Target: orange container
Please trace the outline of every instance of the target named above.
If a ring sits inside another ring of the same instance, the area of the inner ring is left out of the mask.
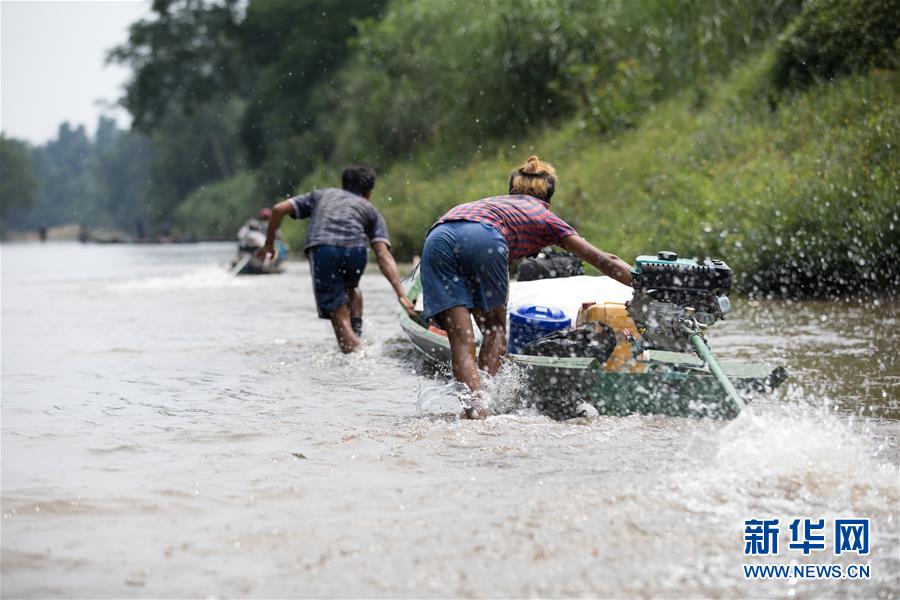
[[[629,372],[646,372],[646,365],[635,360],[632,354],[632,345],[626,338],[623,331],[627,330],[635,339],[641,339],[634,322],[627,314],[625,304],[608,302],[602,304],[584,305],[579,312],[579,321],[586,323],[602,323],[612,328],[616,335],[617,345],[610,357],[604,365],[604,370],[608,371]]]

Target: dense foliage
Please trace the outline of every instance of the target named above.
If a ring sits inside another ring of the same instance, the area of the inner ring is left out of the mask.
[[[242,18],[238,1],[206,2],[202,0],[155,0],[154,16],[131,25],[129,41],[110,52],[110,60],[130,66],[134,74],[126,89],[123,105],[133,114],[135,127],[153,136],[157,146],[166,146],[165,176],[180,180],[172,188],[160,190],[165,198],[163,213],[169,213],[193,190],[217,180],[227,179],[244,168],[245,162],[255,169],[259,191],[270,196],[290,193],[308,171],[305,165],[325,160],[332,143],[319,129],[320,116],[328,109],[324,89],[333,84],[335,71],[350,51],[349,40],[356,31],[356,19],[377,14],[382,0],[304,0],[271,0],[251,2]],[[193,143],[184,138],[188,131]]]
[[[210,3],[199,0],[153,0],[154,17],[136,22],[130,26],[128,42],[113,49],[109,56],[109,61],[127,64],[134,70],[121,104],[132,114],[134,128],[150,133],[174,112],[182,112],[190,116],[200,107],[218,103],[220,99],[241,91],[245,66],[236,41],[239,17],[237,0],[224,0],[220,3]]]
[[[174,218],[177,223],[203,223],[204,237],[216,239],[233,239],[237,230],[249,217],[254,216],[262,205],[255,200],[254,180],[252,174],[245,171],[230,178],[200,188],[192,193],[175,211]]]
[[[890,289],[900,280],[900,202],[900,157],[895,140],[900,138],[900,114],[897,110],[899,78],[896,73],[848,79],[834,85],[821,85],[785,100],[776,113],[766,106],[742,102],[736,93],[761,78],[757,62],[738,72],[710,95],[705,111],[693,111],[693,95],[689,90],[662,104],[635,129],[617,136],[613,143],[600,143],[575,122],[537,132],[523,148],[510,144],[466,167],[442,173],[412,161],[396,165],[376,188],[374,200],[386,215],[394,242],[407,256],[420,250],[425,232],[441,213],[458,202],[505,192],[507,172],[533,150],[556,164],[561,182],[554,200],[554,210],[600,247],[627,257],[670,248],[686,255],[721,255],[736,269],[739,288],[746,292],[821,295],[851,290]],[[322,173],[317,182],[326,183],[337,173]]]
[[[817,80],[826,80],[876,67],[896,70],[900,60],[900,3],[896,0],[809,0],[801,13],[779,39],[776,49],[776,59],[772,71],[772,80],[778,88],[802,88]]]
[[[534,127],[553,122],[579,108],[590,126],[602,131],[628,125],[653,102],[685,86],[728,71],[750,51],[780,31],[801,6],[797,0],[710,0],[702,3],[673,0],[557,0],[488,0],[476,3],[444,2],[394,2],[381,21],[365,21],[355,42],[357,51],[342,75],[329,128],[335,144],[334,162],[365,159],[384,167],[397,158],[411,158],[424,144],[439,147],[445,164],[461,165],[493,138],[526,138]]]
[[[339,68],[351,51],[350,41],[356,33],[358,20],[379,15],[384,0],[334,0],[320,1],[268,0],[250,3],[239,33],[241,48],[255,75],[250,91],[241,129],[242,139],[251,166],[256,169],[258,186],[261,192],[272,197],[291,193],[309,171],[309,166],[327,159],[333,145],[333,136],[323,129],[323,122],[333,110],[334,86]],[[354,101],[365,101],[364,95]]]

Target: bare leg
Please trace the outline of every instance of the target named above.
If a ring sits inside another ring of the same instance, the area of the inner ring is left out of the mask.
[[[475,338],[472,330],[469,310],[463,306],[457,306],[446,310],[440,314],[440,319],[446,330],[451,349],[451,364],[454,378],[468,386],[470,390],[475,391],[480,390],[480,380],[475,360]]]
[[[353,318],[362,318],[363,314],[363,296],[359,287],[347,288],[350,301],[349,300],[350,316]]]
[[[449,309],[440,314],[440,319],[447,333],[451,348],[451,361],[454,378],[467,386],[476,396],[480,391],[480,378],[475,359],[475,339],[471,324],[470,314],[468,309],[462,306],[457,306]],[[490,414],[483,405],[477,402],[473,402],[466,408],[464,413],[467,418],[482,419]]]
[[[361,290],[357,287],[347,289],[349,299],[350,317],[350,321],[353,331],[358,337],[362,336],[363,323],[362,319],[363,309],[363,296]]]
[[[344,353],[348,353],[352,352],[358,348],[360,344],[360,340],[355,334],[352,329],[350,319],[350,303],[341,306],[332,312],[330,319],[340,350]]]
[[[505,355],[507,346],[506,333],[506,306],[497,306],[485,313],[478,310],[472,310],[475,318],[484,336],[479,355],[479,367],[493,376],[499,370],[501,359]]]

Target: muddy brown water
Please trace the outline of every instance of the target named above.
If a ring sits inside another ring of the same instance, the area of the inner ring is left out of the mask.
[[[836,596],[896,598],[900,592],[900,362],[896,359],[900,306],[893,301],[790,302],[734,300],[734,316],[714,328],[713,348],[724,359],[762,359],[787,366],[791,379],[732,423],[644,416],[553,421],[515,403],[517,377],[505,372],[491,386],[512,412],[477,422],[461,421],[447,378],[424,365],[395,323],[392,293],[373,265],[364,277],[366,348],[355,356],[338,354],[327,322],[316,319],[306,262],[293,263],[284,276],[229,278],[222,267],[233,252],[230,245],[92,246],[61,244],[2,246],[2,584],[2,597],[503,597],[546,596],[681,597]],[[742,564],[870,564],[867,580],[747,580]],[[840,517],[871,518],[870,555],[833,555],[831,522]],[[753,518],[779,518],[781,551],[774,558],[744,557],[744,521]],[[789,548],[789,521],[802,517],[826,519],[828,549],[807,556]]]

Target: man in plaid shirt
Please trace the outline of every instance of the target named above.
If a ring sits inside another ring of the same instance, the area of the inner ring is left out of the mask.
[[[453,375],[473,392],[465,413],[471,418],[483,418],[489,414],[480,392],[479,367],[494,376],[506,351],[506,304],[508,292],[508,264],[520,258],[535,255],[545,246],[559,245],[591,264],[605,274],[627,285],[632,285],[629,265],[617,257],[592,246],[569,225],[550,211],[549,203],[556,186],[556,174],[552,166],[533,156],[509,175],[509,195],[488,198],[457,206],[442,216],[429,231],[422,253],[421,274],[424,296],[424,318],[435,320],[447,333],[450,344]],[[472,315],[484,335],[477,365],[475,359],[475,339],[471,324]]]

